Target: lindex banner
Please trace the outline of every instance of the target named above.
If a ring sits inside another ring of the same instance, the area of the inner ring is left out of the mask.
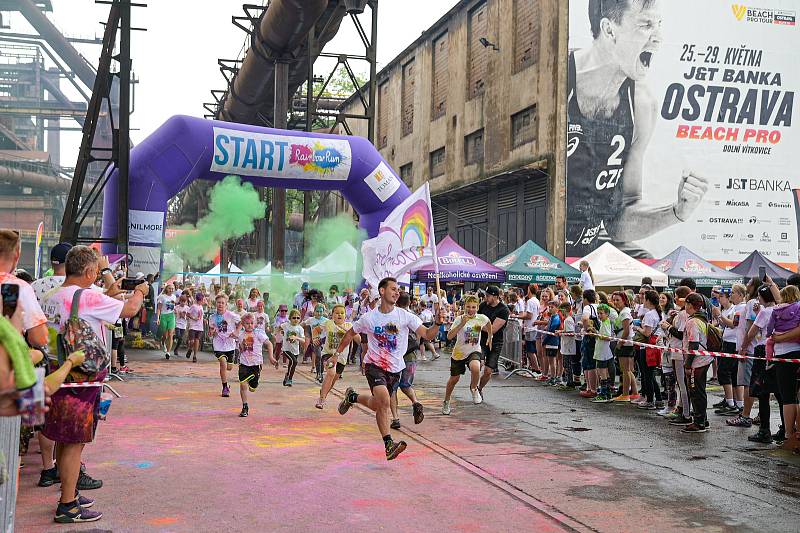
[[[581,258],[607,241],[638,258],[661,258],[681,244],[722,267],[736,264],[756,249],[775,262],[794,269],[799,256],[795,189],[800,188],[800,174],[796,170],[800,147],[800,135],[796,126],[795,92],[799,84],[800,64],[795,56],[800,44],[796,1],[760,0],[754,5],[718,0],[637,0],[621,1],[569,0],[569,38],[566,256]]]

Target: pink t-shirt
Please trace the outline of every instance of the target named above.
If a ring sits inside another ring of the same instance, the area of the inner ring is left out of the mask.
[[[79,307],[79,316],[87,322],[101,341],[106,343],[108,330],[102,325],[106,323],[114,324],[119,318],[125,303],[95,290],[85,289],[80,296]],[[44,302],[44,311],[47,317],[48,325],[62,333],[71,313],[74,293],[81,288],[72,284],[71,286],[63,287],[51,293]]]
[[[203,314],[204,316],[203,307],[199,304],[196,303],[190,307],[189,307],[187,315],[188,321],[188,326],[190,330],[197,331],[203,331]]]
[[[239,334],[241,338],[239,343],[240,353],[240,364],[247,366],[257,366],[263,364],[263,347],[268,341],[268,337],[264,331],[259,329],[256,329],[250,333],[243,331]]]
[[[35,293],[31,285],[19,279],[12,274],[6,273],[0,273],[0,284],[11,284],[19,286],[19,294],[17,306],[23,310],[23,330],[27,331],[47,322],[46,316],[39,304]]]

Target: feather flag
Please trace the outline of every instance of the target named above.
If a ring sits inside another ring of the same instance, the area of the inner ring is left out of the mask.
[[[373,287],[377,287],[380,280],[386,277],[397,277],[423,267],[435,264],[435,239],[430,197],[429,184],[426,183],[394,209],[381,225],[377,236],[362,243],[363,273],[365,280]]]

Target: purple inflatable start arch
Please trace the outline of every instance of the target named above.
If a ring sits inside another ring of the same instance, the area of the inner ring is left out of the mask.
[[[369,141],[362,137],[332,135],[273,129],[177,115],[172,117],[131,151],[129,187],[129,250],[145,270],[157,270],[156,255],[160,258],[160,246],[163,239],[165,214],[169,200],[196,179],[220,180],[232,174],[259,187],[277,187],[305,190],[338,190],[360,216],[360,226],[372,237],[376,235],[380,224],[396,206],[409,196],[410,192]],[[115,171],[104,190],[103,237],[114,236],[117,232],[117,180]]]

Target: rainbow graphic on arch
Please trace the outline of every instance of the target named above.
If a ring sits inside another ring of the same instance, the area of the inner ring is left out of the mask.
[[[419,199],[409,206],[402,218],[400,235],[403,248],[410,245],[407,240],[407,236],[416,235],[419,241],[420,246],[424,247],[429,244],[431,236],[431,218],[430,209],[427,203],[423,199]]]

